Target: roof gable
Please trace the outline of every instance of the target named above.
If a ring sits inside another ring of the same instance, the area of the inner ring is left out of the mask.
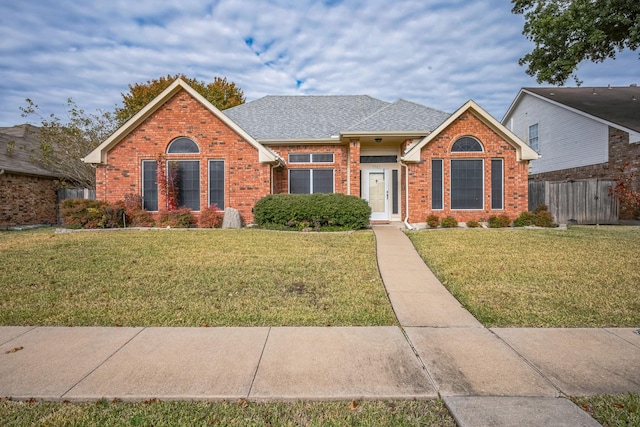
[[[469,112],[504,139],[508,143],[516,149],[517,160],[522,161],[538,159],[539,155],[525,143],[500,123],[472,100],[470,100],[462,106],[437,127],[434,131],[415,144],[407,151],[403,157],[403,161],[410,162],[419,162],[421,149],[438,136],[442,132],[465,113]]]
[[[259,143],[239,126],[181,79],[177,79],[161,93],[117,130],[106,140],[90,153],[82,160],[86,163],[106,163],[106,154],[131,132],[169,100],[182,90],[184,90],[201,104],[214,115],[251,145],[259,151],[259,161],[265,163],[280,163],[281,159],[274,153]]]

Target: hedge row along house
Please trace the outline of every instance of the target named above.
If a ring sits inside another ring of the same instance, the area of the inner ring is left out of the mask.
[[[365,198],[372,209],[371,222],[403,221],[409,224],[425,223],[427,215],[453,216],[462,221],[504,214],[514,217],[527,209],[528,164],[538,154],[471,100],[451,115],[401,99],[391,103],[367,96],[268,96],[221,112],[183,81],[178,79],[85,158],[85,162],[96,165],[96,198],[112,202],[121,200],[128,194],[141,195],[144,209],[153,212],[176,206],[190,207],[196,216],[202,208],[215,204],[220,209],[231,207],[238,209],[245,223],[253,222],[252,207],[261,198],[272,193],[341,193]],[[166,190],[166,181],[176,187],[173,196]]]

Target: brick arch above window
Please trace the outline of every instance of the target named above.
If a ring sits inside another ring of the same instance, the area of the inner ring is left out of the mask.
[[[183,137],[178,137],[169,144],[167,148],[167,154],[196,154],[200,152],[198,145],[194,141],[189,138]]]
[[[470,136],[464,136],[457,139],[453,144],[451,150],[452,153],[471,152],[483,152],[484,148],[481,142],[475,138]]]

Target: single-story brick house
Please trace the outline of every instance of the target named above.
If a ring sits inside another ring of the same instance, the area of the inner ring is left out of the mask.
[[[28,225],[57,224],[57,193],[58,181],[61,177],[59,173],[50,170],[33,159],[39,149],[38,134],[39,128],[25,124],[16,126],[0,128],[0,229]]]
[[[504,214],[514,217],[527,209],[528,162],[538,155],[473,101],[467,102],[452,115],[401,99],[391,103],[366,96],[268,96],[221,112],[183,81],[177,80],[83,160],[96,166],[96,199],[110,201],[122,200],[129,193],[143,196],[143,207],[151,212],[166,209],[169,203],[157,183],[158,168],[172,169],[178,183],[178,205],[192,208],[196,216],[203,207],[215,204],[220,208],[231,207],[239,210],[245,222],[252,222],[252,209],[257,200],[269,194],[288,193],[336,192],[366,198],[372,208],[372,221],[403,221],[416,224],[425,222],[427,215],[453,216],[462,221]]]

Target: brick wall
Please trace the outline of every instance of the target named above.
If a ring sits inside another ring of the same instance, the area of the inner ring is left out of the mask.
[[[57,224],[57,208],[56,181],[50,178],[12,174],[8,172],[0,175],[0,229],[15,226],[43,224]]]
[[[560,181],[597,178],[614,180],[618,178],[621,173],[633,173],[638,177],[640,174],[640,144],[629,144],[629,133],[609,126],[608,138],[608,162],[580,167],[560,170],[530,175],[530,179],[538,181]],[[622,204],[620,207],[619,219],[633,219],[637,215],[629,207]],[[637,183],[640,189],[640,182]]]
[[[98,166],[96,173],[96,199],[112,202],[123,199],[125,194],[130,193],[141,195],[141,165],[143,160],[156,160],[161,153],[169,160],[200,160],[200,207],[206,207],[208,203],[208,160],[225,160],[225,206],[238,209],[244,221],[249,222],[253,221],[252,209],[256,201],[271,192],[271,165],[259,163],[258,151],[194,99],[186,91],[180,91],[135,129],[107,154],[107,164]],[[168,144],[177,137],[189,137],[199,146],[200,154],[165,154]],[[166,199],[159,193],[159,210],[166,205]]]
[[[470,112],[466,112],[432,141],[421,150],[421,163],[409,165],[409,186],[410,198],[409,202],[410,222],[425,222],[428,215],[433,214],[443,217],[451,215],[460,221],[487,219],[491,216],[505,214],[513,219],[528,208],[528,162],[516,162],[516,150]],[[464,159],[467,158],[484,158],[484,208],[477,210],[454,210],[450,208],[450,159]],[[504,210],[491,210],[491,159],[503,158],[504,176]],[[444,199],[444,210],[431,210],[431,159],[443,159]],[[464,136],[473,136],[481,142],[484,148],[483,153],[451,153],[451,147],[456,140]]]

